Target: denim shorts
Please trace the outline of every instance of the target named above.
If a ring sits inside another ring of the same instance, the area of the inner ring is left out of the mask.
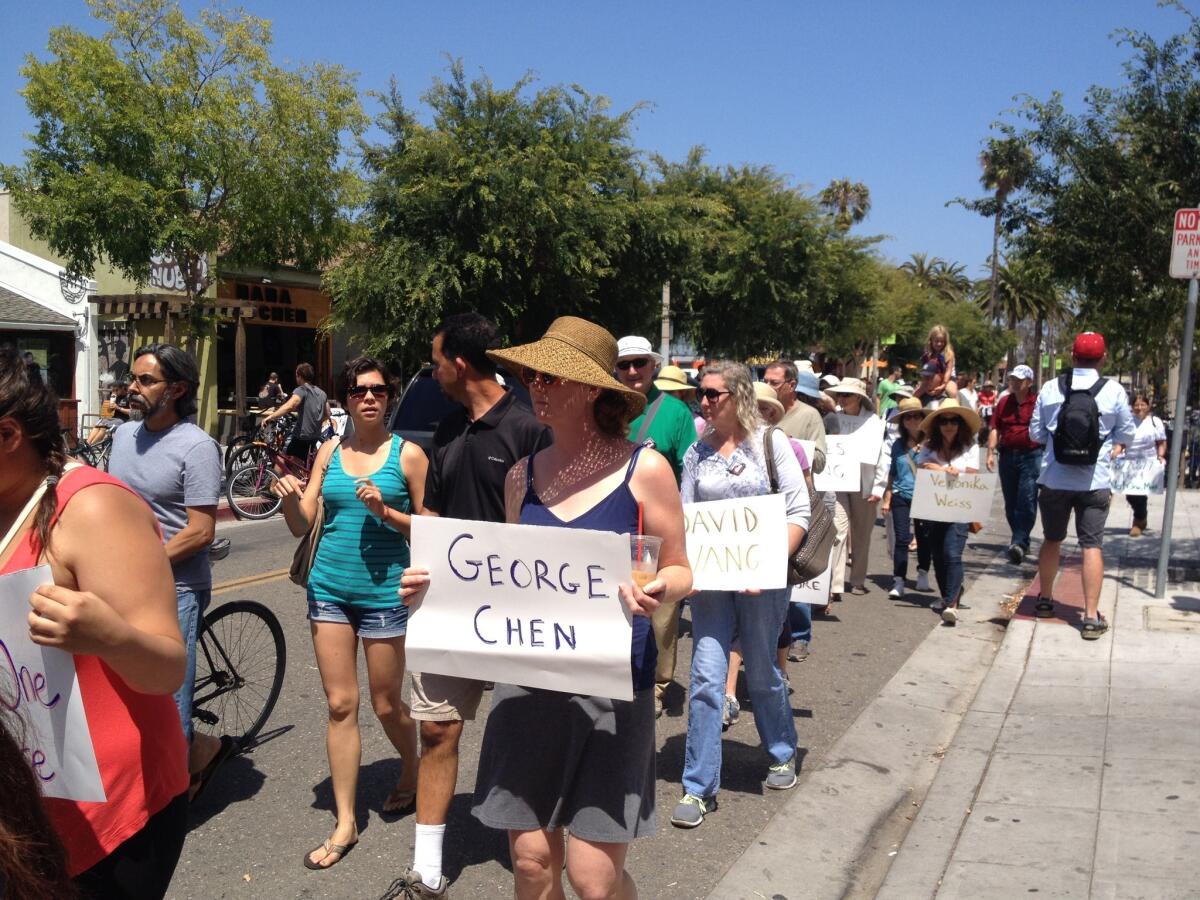
[[[310,592],[308,596],[308,619],[313,622],[326,622],[352,625],[358,637],[368,639],[389,639],[404,636],[407,628],[408,608],[402,604],[396,607],[377,609],[359,609],[328,601],[315,599]]]

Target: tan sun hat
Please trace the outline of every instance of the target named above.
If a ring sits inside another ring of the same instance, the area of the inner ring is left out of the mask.
[[[843,378],[838,382],[826,388],[826,392],[832,394],[852,394],[857,395],[865,399],[870,399],[863,381],[857,378]]]
[[[898,402],[897,406],[890,410],[887,417],[888,421],[899,418],[907,414],[914,413],[920,413],[924,415],[925,411],[924,407],[920,399],[909,396],[902,399]]]
[[[977,434],[981,426],[981,419],[971,408],[959,403],[956,399],[947,398],[940,403],[937,408],[928,414],[922,422],[921,430],[927,436],[932,434],[932,429],[937,427],[936,420],[940,417],[955,415],[962,419],[973,435]]]
[[[653,383],[656,388],[661,391],[671,393],[682,391],[694,392],[694,386],[688,382],[686,374],[679,366],[668,365],[661,368]]]
[[[779,399],[775,389],[763,382],[754,382],[753,385],[757,403],[766,403],[776,409],[782,415],[785,411],[783,405]]]
[[[551,374],[572,381],[613,391],[624,398],[634,418],[645,409],[646,397],[642,393],[619,382],[612,376],[617,360],[617,341],[606,329],[592,322],[573,316],[564,316],[555,319],[541,339],[531,343],[487,352],[488,357],[519,376],[523,368]]]

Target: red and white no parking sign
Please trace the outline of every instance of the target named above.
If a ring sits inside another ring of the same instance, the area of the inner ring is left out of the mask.
[[[1200,277],[1200,209],[1179,209],[1175,215],[1169,273],[1173,278],[1190,279]]]

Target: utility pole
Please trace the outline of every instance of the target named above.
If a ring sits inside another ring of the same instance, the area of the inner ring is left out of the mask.
[[[670,281],[664,281],[662,289],[661,328],[661,338],[660,351],[665,364],[670,364],[670,349],[671,333],[670,310]]]

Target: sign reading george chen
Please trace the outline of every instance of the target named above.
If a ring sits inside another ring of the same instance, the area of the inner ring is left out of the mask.
[[[411,564],[430,570],[430,583],[423,598],[411,611],[404,651],[411,670],[626,700],[632,699],[631,656],[632,618],[619,594],[619,584],[632,584],[630,544],[626,535],[577,529],[491,523],[428,517],[413,517]]]
[[[1169,273],[1173,278],[1190,279],[1200,277],[1200,209],[1179,209],[1175,215]]]
[[[22,749],[45,796],[80,801],[103,802],[106,798],[82,701],[73,655],[59,649],[37,645],[29,638],[29,598],[39,585],[53,582],[50,567],[42,566],[0,576],[0,703],[24,723]]]

